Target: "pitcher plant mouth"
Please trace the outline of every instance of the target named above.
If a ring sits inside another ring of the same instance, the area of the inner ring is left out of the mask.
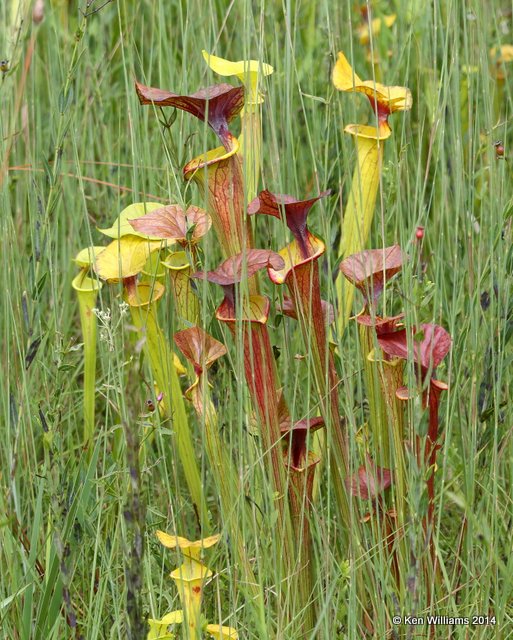
[[[308,214],[315,203],[331,194],[329,190],[321,193],[316,197],[305,200],[298,200],[289,195],[275,194],[265,190],[260,193],[248,206],[248,215],[254,215],[259,214],[272,216],[285,221],[294,238],[291,243],[279,251],[284,263],[283,268],[277,269],[269,264],[268,271],[270,279],[276,284],[284,284],[292,275],[294,270],[302,265],[317,260],[325,251],[324,242],[311,233],[307,225]]]
[[[405,360],[412,358],[413,362],[420,368],[420,373],[423,380],[434,374],[435,370],[443,360],[450,350],[452,342],[451,336],[443,327],[430,323],[423,323],[417,328],[413,327],[409,330],[405,328],[382,335],[378,337],[379,345],[388,356],[398,357]]]
[[[219,320],[233,324],[240,320],[247,322],[265,325],[269,316],[270,302],[266,297],[258,294],[252,294],[242,299],[242,308],[238,309],[239,305],[236,294],[236,287],[245,277],[249,281],[259,270],[267,268],[271,265],[279,268],[283,266],[284,262],[281,256],[274,251],[251,249],[246,252],[238,254],[227,259],[215,270],[207,272],[198,272],[192,275],[196,278],[203,279],[221,286],[224,293],[224,299],[216,311],[216,316]]]
[[[224,147],[218,147],[199,156],[187,163],[183,170],[185,181],[193,180],[203,192],[208,204],[208,209],[213,221],[213,226],[224,257],[229,257],[242,251],[244,247],[251,247],[251,228],[247,222],[244,210],[244,180],[242,162],[239,152],[240,146],[237,138],[231,137],[228,145]]]
[[[226,348],[222,343],[215,339],[198,326],[195,326],[175,333],[174,340],[179,349],[188,361],[192,364],[195,375],[195,379],[192,384],[185,392],[186,397],[194,400],[194,396],[200,396],[199,399],[201,401],[202,390],[201,389],[202,378],[215,361],[224,356],[227,352]],[[197,409],[200,415],[204,408],[199,401]]]
[[[276,194],[264,189],[248,206],[248,216],[257,214],[268,215],[284,220],[293,235],[298,248],[298,252],[302,259],[309,259],[318,249],[320,240],[311,234],[307,226],[307,216],[315,203],[331,194],[331,190],[321,192],[318,196],[305,200],[299,200],[287,194]],[[309,245],[316,240],[318,245],[314,248]]]
[[[281,431],[287,444],[288,453],[287,458],[290,454],[290,464],[293,469],[297,471],[302,471],[313,462],[316,464],[321,460],[315,455],[309,458],[308,439],[308,435],[325,426],[324,418],[319,416],[311,419],[303,419],[292,424],[282,424]]]
[[[190,160],[183,168],[183,175],[186,180],[199,179],[197,175],[200,171],[216,165],[222,165],[223,162],[232,158],[235,158],[240,148],[240,144],[238,138],[232,137],[228,148],[223,146],[212,149]]]
[[[361,93],[368,98],[375,115],[375,125],[349,124],[343,131],[355,137],[357,152],[357,162],[354,172],[349,196],[342,221],[339,251],[341,257],[345,258],[349,255],[358,253],[365,248],[370,233],[382,171],[384,141],[392,135],[388,120],[391,114],[398,111],[409,111],[412,106],[412,96],[409,88],[397,86],[388,86],[372,80],[363,81],[354,71],[344,54],[340,51],[331,77],[334,85],[339,91]],[[343,333],[350,317],[354,294],[354,287],[343,283],[340,276],[337,281],[337,295],[339,302],[339,312],[338,327],[339,333]]]
[[[372,141],[377,145],[381,142],[383,142],[392,136],[392,131],[387,121],[380,121],[377,127],[376,126],[359,124],[349,124],[344,128],[344,132],[355,137],[355,138],[363,140]]]

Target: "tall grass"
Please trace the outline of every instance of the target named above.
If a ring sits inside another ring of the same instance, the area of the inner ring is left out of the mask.
[[[180,112],[169,131],[161,127],[152,108],[140,108],[133,86],[134,79],[185,93],[217,81],[203,62],[201,49],[234,59],[259,58],[273,65],[276,73],[265,80],[263,186],[300,197],[330,187],[336,195],[317,206],[310,223],[328,245],[321,284],[333,300],[340,223],[355,161],[354,142],[341,132],[346,124],[367,121],[369,111],[364,101],[336,91],[329,80],[337,51],[343,50],[363,77],[372,73],[355,30],[362,20],[355,2],[302,2],[142,1],[118,0],[85,18],[75,1],[47,0],[44,22],[35,26],[29,1],[13,0],[0,5],[0,55],[10,63],[0,82],[0,158],[10,168],[0,176],[1,283],[0,340],[3,359],[0,385],[0,637],[45,640],[141,637],[131,619],[141,615],[157,618],[180,604],[167,573],[175,566],[152,534],[159,527],[193,539],[201,537],[179,464],[172,430],[146,407],[155,394],[130,321],[114,288],[101,290],[98,304],[111,318],[99,323],[96,444],[92,457],[82,452],[82,358],[79,316],[71,284],[76,271],[71,259],[82,247],[102,240],[95,227],[108,227],[124,206],[145,199],[202,204],[195,187],[183,184],[180,167],[212,144],[211,134]],[[372,47],[380,56],[382,81],[411,87],[414,110],[393,120],[394,135],[386,145],[383,176],[369,247],[398,243],[411,257],[400,279],[401,302],[411,323],[436,321],[450,331],[455,345],[442,373],[451,386],[441,410],[442,449],[438,459],[436,541],[442,578],[435,613],[452,616],[496,615],[496,626],[439,628],[437,638],[513,638],[513,463],[512,412],[513,332],[512,172],[507,147],[512,134],[511,71],[500,85],[488,50],[513,41],[512,3],[394,1],[375,3],[375,14],[397,12],[396,24],[373,39]],[[252,422],[240,351],[234,348],[215,372],[214,396],[223,433],[245,489],[234,505],[268,603],[277,589],[279,547],[261,488],[264,474]],[[328,469],[324,467],[311,528],[321,582],[315,587],[319,613],[313,638],[357,638],[360,621],[355,575],[360,568],[341,555]],[[241,638],[294,638],[294,623],[274,616],[272,607],[249,602],[225,537],[209,559],[218,572],[206,601],[206,614],[237,627]],[[338,337],[337,364],[344,380],[339,399],[348,424],[353,463],[357,467],[368,416],[356,324]],[[311,389],[313,372],[299,333],[285,321],[270,328],[274,344],[281,346],[277,363],[296,418],[319,411]],[[383,638],[398,607],[391,594],[388,563],[371,545],[358,562],[366,566],[377,611],[376,638]],[[426,553],[421,518],[414,519],[406,532],[410,558],[407,610],[422,616],[421,558]],[[195,442],[213,526],[226,534],[198,429]],[[218,292],[202,284],[203,326],[226,344],[233,344],[228,331],[211,319]],[[258,247],[278,249],[287,243],[286,228],[259,223]],[[420,512],[423,480],[410,470],[408,500],[412,514]],[[204,243],[204,268],[215,268],[220,253],[211,233]],[[136,448],[149,429],[154,435],[135,481]],[[407,415],[410,430],[423,420],[420,406]],[[171,334],[177,329],[171,312],[162,309],[162,319]],[[504,140],[506,159],[496,158],[494,141]],[[138,532],[144,531],[142,561],[136,551]],[[415,243],[415,227],[425,227],[423,243]]]

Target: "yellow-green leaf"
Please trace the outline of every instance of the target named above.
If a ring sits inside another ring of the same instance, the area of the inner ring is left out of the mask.
[[[238,640],[238,634],[236,630],[232,627],[210,624],[206,626],[206,630],[209,635],[216,640]]]
[[[82,268],[89,267],[93,265],[98,254],[106,248],[103,246],[90,246],[83,249],[77,254],[73,260],[78,266]]]
[[[163,244],[159,241],[151,241],[132,235],[126,235],[121,238],[117,239],[112,242],[97,256],[95,270],[101,278],[108,281],[115,282],[139,274],[143,269],[151,253],[160,249]]]

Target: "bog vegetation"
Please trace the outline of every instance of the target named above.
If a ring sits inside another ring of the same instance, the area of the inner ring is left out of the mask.
[[[1,637],[18,639],[323,638],[513,638],[513,448],[511,411],[513,310],[512,193],[509,157],[513,44],[511,5],[407,0],[365,2],[173,2],[12,0],[1,7],[0,219],[3,242],[1,336],[4,364],[0,390]]]

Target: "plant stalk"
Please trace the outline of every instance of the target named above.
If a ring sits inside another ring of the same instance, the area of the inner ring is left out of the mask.
[[[200,318],[200,302],[198,297],[193,290],[190,277],[191,273],[191,265],[185,251],[179,251],[170,255],[162,264],[168,271],[172,287],[173,297],[175,305],[175,314],[178,320],[178,324],[180,328],[198,325]]]
[[[353,175],[350,194],[344,213],[339,250],[339,254],[342,260],[350,255],[358,253],[364,249],[369,235],[374,213],[382,168],[384,144],[383,140],[369,138],[356,134],[357,164]],[[339,273],[337,281],[337,299],[340,306],[338,320],[338,334],[342,335],[347,325],[351,312],[355,288],[352,284],[348,282]]]
[[[242,321],[245,376],[260,427],[263,452],[272,485],[278,517],[278,531],[277,538],[282,545],[282,568],[288,577],[294,553],[293,536],[287,499],[287,475],[280,443],[281,439],[280,420],[278,408],[278,382],[274,357],[266,325],[253,321]],[[227,322],[232,334],[236,336],[236,326],[234,322]]]
[[[314,368],[314,379],[320,400],[321,410],[326,426],[330,425],[328,440],[332,446],[330,468],[338,504],[344,520],[343,526],[347,533],[352,525],[351,516],[347,493],[343,481],[349,474],[350,469],[348,441],[343,429],[338,402],[338,390],[339,382],[332,355],[327,347],[327,335],[320,294],[318,261],[309,261],[295,267],[285,281],[287,285],[296,309],[305,344],[312,356]]]
[[[145,338],[144,345],[144,351],[149,361],[159,389],[163,394],[162,403],[165,415],[171,419],[176,436],[177,449],[183,467],[186,480],[197,517],[204,531],[209,531],[209,520],[207,507],[203,492],[200,472],[196,461],[196,457],[179,379],[173,360],[171,348],[159,326],[157,316],[157,303],[158,295],[153,295],[158,283],[154,283],[153,287],[148,284],[139,284],[130,289],[127,298],[130,308],[133,323]]]
[[[382,418],[387,418],[384,403],[383,388],[380,388],[378,368],[376,361],[373,356],[375,345],[374,337],[375,333],[374,328],[363,325],[359,325],[359,335],[362,352],[362,358],[364,365],[364,375],[366,395],[369,406],[369,422],[373,438],[374,451],[379,451],[379,466],[386,468],[391,468],[390,444],[390,437],[388,431],[388,420]]]
[[[394,505],[396,513],[396,528],[397,532],[394,537],[399,541],[396,556],[398,566],[397,579],[397,586],[399,590],[407,588],[404,578],[407,574],[410,560],[404,532],[407,514],[407,487],[406,464],[404,450],[404,412],[402,404],[395,392],[404,385],[403,361],[398,358],[389,360],[380,360],[377,364],[377,369],[383,406],[382,422],[383,426],[382,435],[383,440],[390,441],[390,431],[392,439],[392,452],[389,463],[384,465],[393,470]]]
[[[204,425],[205,445],[210,464],[210,468],[216,485],[223,513],[223,518],[227,520],[231,543],[235,551],[237,563],[243,574],[245,588],[259,605],[258,610],[263,611],[263,604],[262,594],[247,555],[243,537],[239,524],[239,518],[235,508],[240,501],[243,492],[236,469],[219,432],[217,412],[210,396],[210,390],[207,377],[203,375],[199,382],[201,390],[197,387],[193,390],[192,401],[198,416]]]
[[[92,454],[91,444],[93,440],[95,427],[95,398],[96,376],[96,363],[97,319],[93,311],[96,305],[97,297],[102,284],[96,280],[87,276],[84,269],[73,281],[72,285],[77,294],[79,306],[80,318],[84,349],[83,418],[84,416],[83,437],[84,448]]]
[[[243,158],[243,160],[246,200],[247,203],[251,202],[256,196],[259,182],[262,138],[262,131],[260,111],[260,105],[247,104],[241,114],[241,128],[242,134],[240,137],[240,153]]]
[[[227,258],[242,252],[251,246],[251,230],[245,212],[243,167],[239,153],[227,154],[224,147],[219,147],[189,162],[184,169],[185,180],[194,180],[202,192],[207,204],[207,210],[211,217],[213,226],[224,257]]]
[[[311,510],[315,468],[320,459],[313,452],[309,452],[305,467],[296,468],[290,464],[288,468],[290,480],[289,493],[289,501],[294,539],[297,556],[297,565],[294,569],[295,581],[294,591],[298,593],[298,609],[302,614],[301,634],[298,638],[310,638],[316,623],[316,609],[313,595],[315,584],[315,573],[313,563],[312,544],[309,519]]]

